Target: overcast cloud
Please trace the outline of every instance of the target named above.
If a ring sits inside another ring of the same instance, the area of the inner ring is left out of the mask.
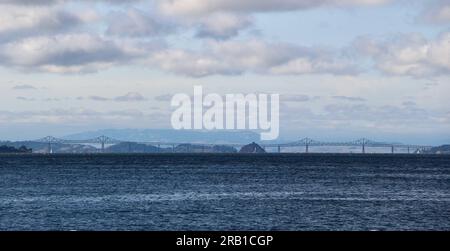
[[[135,64],[184,76],[201,77],[216,75],[238,75],[248,73],[279,75],[325,74],[338,75],[353,75],[372,70],[389,75],[406,75],[420,78],[435,75],[448,75],[450,70],[449,33],[443,31],[439,37],[427,39],[420,34],[403,34],[387,41],[380,41],[367,37],[358,39],[348,46],[351,51],[357,49],[362,55],[353,53],[351,57],[345,54],[342,48],[336,48],[331,44],[327,46],[319,45],[312,47],[297,43],[271,42],[259,38],[233,39],[253,25],[252,13],[265,12],[299,11],[315,8],[346,8],[351,7],[368,8],[388,5],[397,2],[392,0],[259,0],[236,1],[232,0],[186,0],[128,1],[98,0],[99,6],[118,5],[121,10],[107,12],[90,1],[76,1],[79,12],[70,7],[75,1],[63,0],[3,1],[0,22],[0,66],[27,71],[35,71],[55,73],[90,73],[125,64]],[[440,23],[448,21],[449,1],[439,0],[428,4],[422,14],[422,18]],[[191,29],[193,38],[197,38],[202,45],[200,49],[183,48],[173,45],[165,48],[163,40]],[[365,58],[369,58],[373,63],[365,68],[360,67]],[[141,7],[152,4],[153,10]]]

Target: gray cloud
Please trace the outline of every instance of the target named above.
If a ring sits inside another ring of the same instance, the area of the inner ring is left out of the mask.
[[[375,122],[379,122],[383,121],[388,122],[398,122],[405,123],[411,121],[416,121],[425,119],[434,120],[427,110],[414,106],[396,106],[388,105],[377,107],[373,107],[362,104],[355,105],[339,104],[331,104],[324,107],[325,112],[324,117],[328,119],[353,121],[354,120],[362,120]]]
[[[46,98],[44,99],[43,100],[43,101],[48,102],[57,102],[61,101],[61,98]]]
[[[4,7],[4,12],[2,12],[0,27],[0,43],[4,43],[10,41],[14,41],[21,38],[33,36],[57,34],[60,33],[65,33],[74,29],[87,21],[85,17],[68,12],[61,9],[27,8],[12,8]]]
[[[171,101],[171,100],[173,96],[174,95],[168,94],[164,95],[157,96],[154,98],[156,101],[163,102],[167,102]]]
[[[357,39],[353,46],[362,54],[370,57],[374,62],[377,69],[382,72],[389,75],[402,75],[411,76],[419,78],[427,77],[431,77],[450,74],[450,32],[444,32],[433,40],[428,40],[419,34],[404,34],[396,36],[386,41],[379,41],[369,37],[365,37]]]
[[[426,22],[432,24],[441,24],[445,25],[450,23],[450,1],[448,0],[438,0],[436,1],[430,1],[430,2],[427,6],[427,7],[423,12],[421,16],[421,19]]]
[[[249,41],[215,41],[207,43],[203,51],[193,51],[177,49],[169,49],[157,52],[152,55],[148,61],[149,64],[173,73],[195,77],[202,77],[212,75],[236,75],[250,72],[257,73],[279,75],[322,74],[347,75],[359,74],[358,66],[351,59],[344,56],[335,51],[309,47],[303,47],[289,44],[279,43],[266,43],[261,41],[251,40]]]
[[[196,37],[202,37],[220,39],[226,39],[237,36],[241,30],[243,30],[251,26],[252,22],[248,16],[230,14],[226,13],[217,13],[209,16],[205,18],[201,19],[199,27],[197,33]]]
[[[98,96],[90,96],[86,98],[82,97],[81,97],[76,98],[79,100],[83,100],[87,99],[93,101],[98,101],[102,102],[106,101],[125,102],[140,102],[148,100],[147,98],[146,98],[142,95],[136,92],[130,92],[124,95],[111,98],[104,97]]]
[[[38,88],[33,87],[35,86],[29,85],[17,85],[12,88],[15,90],[35,90]]]
[[[289,11],[330,6],[338,7],[353,6],[357,6],[378,5],[390,2],[390,0],[244,0],[246,1],[238,0],[159,0],[159,3],[162,10],[167,13],[179,15],[202,15],[214,12],[262,12],[285,11]]]
[[[404,106],[410,107],[417,106],[416,102],[412,101],[406,101],[401,104]]]
[[[429,109],[424,109],[416,105],[409,104],[372,106],[365,103],[332,103],[327,104],[320,108],[316,106],[313,110],[310,106],[285,106],[280,109],[280,118],[285,126],[295,124],[296,130],[304,129],[309,130],[324,129],[326,132],[332,130],[332,134],[345,131],[353,134],[357,132],[374,133],[380,133],[384,132],[395,133],[423,133],[424,131],[437,130],[445,132],[450,124],[449,114],[439,110]]]
[[[142,11],[134,8],[132,8],[125,12],[113,12],[108,16],[109,22],[109,26],[106,32],[108,35],[119,36],[139,37],[154,36],[162,35],[167,34],[175,30],[175,27],[166,20],[158,20],[156,16]]]
[[[299,94],[282,94],[280,98],[281,103],[282,102],[281,106],[285,107],[285,103],[290,103],[305,102],[310,101],[314,99],[316,99],[319,97],[311,97],[307,95]],[[166,95],[162,95],[154,97],[154,101],[155,100],[159,102],[170,102],[173,96],[173,94],[164,94]]]
[[[131,93],[127,93],[126,95],[115,97],[114,100],[120,102],[134,102],[145,101],[147,100],[145,97],[138,93],[134,92],[129,92]]]
[[[74,108],[70,109],[56,109],[46,110],[24,111],[13,112],[9,111],[0,111],[0,122],[15,123],[44,123],[53,124],[73,122],[74,123],[84,123],[87,121],[93,121],[102,120],[109,121],[126,120],[142,118],[142,117],[147,115],[141,111],[135,110],[117,110],[102,112],[88,109],[78,108]]]
[[[18,100],[25,101],[34,101],[51,102],[57,102],[65,100],[69,100],[71,98],[65,97],[67,98],[57,98],[53,97],[45,98],[40,99],[27,97],[20,96],[15,98]]]
[[[281,95],[280,100],[283,102],[306,102],[311,100],[312,98],[310,96],[301,94],[283,94],[285,95]]]
[[[0,4],[11,5],[33,6],[48,6],[66,2],[75,2],[76,0],[0,0]],[[142,1],[143,0],[83,0],[81,1],[92,2],[101,2],[117,4],[128,4],[130,3]]]
[[[20,96],[15,98],[18,100],[23,101],[35,101],[35,99],[33,98],[31,98]]]
[[[55,73],[68,73],[95,72],[118,64],[122,64],[137,58],[145,56],[149,51],[151,46],[147,45],[138,44],[131,42],[119,42],[112,40],[108,40],[94,35],[86,34],[72,34],[52,36],[51,37],[43,36],[35,37],[4,44],[0,44],[0,65],[27,70],[43,71]]]
[[[0,0],[0,4],[19,5],[52,5],[63,1],[59,0]]]
[[[104,97],[96,96],[89,96],[88,99],[94,101],[110,101],[110,99]],[[81,98],[82,100],[85,98]]]
[[[26,38],[11,42],[0,44],[0,65],[30,71],[41,71],[55,73],[86,73],[95,72],[118,65],[129,64],[143,64],[177,74],[195,77],[201,77],[213,75],[235,75],[249,73],[284,75],[319,74],[348,75],[358,74],[360,71],[355,61],[338,50],[305,47],[284,43],[268,43],[257,40],[237,41],[207,41],[202,49],[197,51],[191,50],[166,48],[162,43],[155,42],[113,39],[87,33],[79,33],[77,34],[65,34],[50,36],[41,36]]]
[[[438,84],[440,83],[434,82],[428,82],[424,84],[423,90],[429,90],[434,88],[440,85]]]
[[[333,96],[332,98],[334,99],[346,101],[355,102],[364,102],[367,100],[365,99],[360,97],[356,97],[342,96]]]

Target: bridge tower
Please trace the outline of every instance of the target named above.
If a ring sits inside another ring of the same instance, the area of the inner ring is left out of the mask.
[[[364,138],[363,137],[360,141],[360,143],[362,146],[362,154],[365,154],[366,152],[366,146],[369,141],[370,140],[368,140]]]
[[[305,147],[305,153],[309,153],[309,148],[310,146],[313,142],[313,140],[309,138],[306,138],[301,141],[304,143]]]
[[[105,144],[109,141],[111,140],[107,137],[105,136],[101,136],[97,138],[97,139],[101,145],[101,152],[104,153],[105,151]]]
[[[53,154],[53,145],[56,144],[61,143],[65,143],[65,141],[61,139],[56,138],[51,136],[47,136],[47,137],[40,139],[39,139],[34,142],[43,143],[44,143],[48,145],[48,154]]]

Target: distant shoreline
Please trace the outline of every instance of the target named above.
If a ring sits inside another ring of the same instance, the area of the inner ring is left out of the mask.
[[[412,153],[357,153],[276,153],[278,152],[270,153],[198,153],[194,152],[192,153],[55,153],[51,154],[37,153],[0,153],[0,156],[41,156],[45,157],[60,156],[156,156],[160,155],[164,156],[171,155],[187,156],[185,155],[202,156],[265,156],[296,156],[294,155],[303,156],[419,156],[450,156],[450,154],[423,153],[418,154]]]

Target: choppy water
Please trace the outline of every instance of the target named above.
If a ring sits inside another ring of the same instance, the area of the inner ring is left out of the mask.
[[[450,156],[384,155],[108,155],[86,156],[69,155],[47,156],[5,156],[0,156],[0,230],[450,230]]]

